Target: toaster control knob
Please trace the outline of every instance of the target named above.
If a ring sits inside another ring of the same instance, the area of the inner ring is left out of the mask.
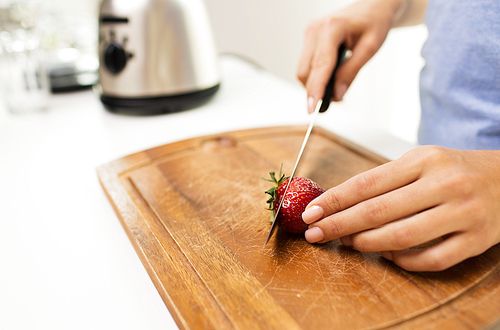
[[[122,46],[112,41],[106,48],[104,54],[104,62],[106,67],[111,73],[116,74],[122,71],[125,67],[127,62],[127,57],[128,59],[127,53]]]

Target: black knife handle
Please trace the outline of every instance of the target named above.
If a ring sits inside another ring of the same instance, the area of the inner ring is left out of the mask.
[[[335,82],[335,77],[337,70],[342,63],[346,55],[347,49],[344,44],[341,44],[338,50],[338,54],[336,66],[334,68],[325,90],[321,107],[319,111],[321,113],[325,112],[328,109],[333,97],[334,86]]]

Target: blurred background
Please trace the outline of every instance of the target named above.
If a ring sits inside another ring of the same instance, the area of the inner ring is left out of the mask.
[[[309,22],[350,4],[355,0],[255,0],[251,1],[235,0],[205,0],[219,52],[235,54],[255,63],[292,84],[299,84],[295,76],[296,67],[301,52],[304,32]],[[0,16],[3,42],[8,43],[16,35],[3,33],[13,30],[19,24],[37,39],[45,55],[43,64],[47,73],[47,78],[41,77],[39,84],[42,91],[38,103],[43,101],[43,79],[47,79],[51,92],[62,92],[92,85],[97,81],[97,21],[100,0],[35,0],[27,1],[0,0]],[[420,114],[420,106],[418,92],[418,76],[423,63],[419,53],[427,34],[425,27],[421,26],[402,28],[390,32],[387,41],[379,52],[362,70],[344,98],[343,109],[356,118],[386,131],[410,143],[415,143]],[[12,6],[17,6],[18,17],[5,17],[6,7],[12,10]],[[3,60],[3,82],[9,79],[4,77],[6,64]],[[6,50],[4,46],[2,55],[5,59]],[[306,107],[304,99],[304,112]]]

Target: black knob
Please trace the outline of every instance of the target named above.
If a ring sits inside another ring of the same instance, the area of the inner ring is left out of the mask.
[[[112,41],[106,48],[104,54],[104,61],[105,65],[110,72],[114,74],[118,74],[120,72],[125,68],[127,61],[127,54],[123,47],[116,43]]]

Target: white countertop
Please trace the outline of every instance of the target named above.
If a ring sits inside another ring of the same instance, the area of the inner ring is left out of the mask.
[[[220,132],[268,126],[308,124],[305,91],[300,86],[286,82],[233,57],[222,57],[221,61],[222,81],[220,90],[210,102],[199,108],[179,113],[147,117],[136,117],[113,114],[104,109],[97,96],[91,90],[51,96],[49,111],[43,113],[24,115],[12,115],[0,104],[0,329],[178,329],[134,250],[98,181],[95,167],[129,154],[175,141]],[[339,103],[317,118],[317,124],[391,159],[398,157],[413,146],[351,119]]]

